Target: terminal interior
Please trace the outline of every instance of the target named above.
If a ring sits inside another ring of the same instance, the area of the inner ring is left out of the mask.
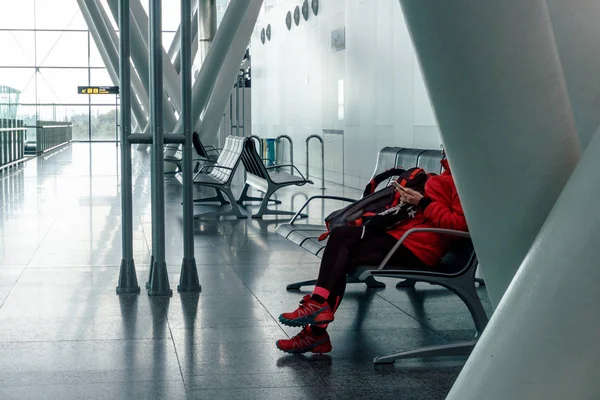
[[[404,0],[21,0],[0,5],[0,399],[535,399],[597,399],[600,387],[592,372],[600,350],[595,345],[600,326],[590,315],[598,305],[596,236],[600,219],[594,212],[600,181],[596,176],[600,97],[599,5],[589,1],[537,0],[518,5],[458,1],[442,5]],[[349,274],[345,297],[327,330],[334,348],[328,353],[287,354],[275,342],[295,337],[299,329],[281,324],[279,316],[312,292],[327,241],[318,239],[330,214],[363,197],[373,178],[391,168],[421,168],[433,176],[441,173],[440,161],[448,156],[469,230],[435,269],[387,272],[372,265]]]

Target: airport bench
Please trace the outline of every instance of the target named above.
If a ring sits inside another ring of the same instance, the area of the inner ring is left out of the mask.
[[[475,279],[478,263],[470,237],[467,232],[427,228],[416,228],[408,231],[397,243],[380,265],[360,267],[347,276],[347,283],[364,283],[371,288],[386,287],[383,283],[376,280],[377,276],[402,279],[396,287],[405,287],[414,286],[415,282],[420,281],[442,286],[459,296],[469,310],[475,326],[476,334],[473,340],[428,347],[376,357],[374,363],[391,363],[399,359],[461,355],[469,355],[488,322],[488,318],[477,292],[476,283],[482,281]],[[429,231],[459,237],[437,267],[425,270],[417,269],[394,269],[393,265],[387,265],[392,255],[409,235],[421,231]],[[442,158],[442,152],[435,150],[384,148],[379,153],[374,175],[393,167],[405,167],[418,166],[429,172],[439,173],[442,169],[439,162]],[[278,234],[297,244],[318,257],[322,256],[327,241],[319,241],[318,237],[327,230],[324,225],[297,224],[295,215],[289,223],[280,225],[276,230]],[[351,202],[356,200],[334,196],[313,196],[307,200],[297,213],[302,212],[313,199],[331,199]],[[293,283],[287,286],[287,290],[297,290],[304,286],[316,285],[316,279]],[[389,166],[393,159],[394,164]],[[393,154],[397,150],[395,158]]]
[[[196,153],[193,160],[195,164],[194,170],[196,171],[201,166],[207,163],[211,163],[214,164],[218,158],[220,149],[218,149],[213,146],[205,146],[201,141],[198,133],[194,131],[192,140],[193,146]],[[177,145],[178,147],[174,155],[170,156],[164,155],[164,161],[173,163],[177,168],[175,172],[177,179],[181,182],[180,177],[182,169],[182,150],[180,145]]]
[[[194,177],[194,185],[209,187],[216,189],[216,196],[208,198],[194,199],[195,204],[218,201],[221,205],[230,203],[230,209],[226,211],[218,211],[194,215],[194,218],[199,218],[205,216],[227,216],[234,215],[238,218],[248,218],[241,211],[232,192],[231,187],[234,175],[240,163],[245,146],[246,139],[242,137],[229,136],[226,140],[223,148],[217,160],[201,167]],[[223,197],[223,193],[227,197],[228,201]]]
[[[392,168],[397,167],[409,168],[416,166],[423,168],[427,172],[441,173],[441,168],[440,161],[443,156],[441,151],[437,150],[428,150],[394,147],[385,147],[379,151],[375,168],[372,177]],[[334,200],[348,202],[355,202],[357,199],[335,196],[318,195],[310,197],[301,207],[290,221],[277,227],[276,232],[280,235],[295,243],[315,255],[320,257],[327,241],[319,241],[318,237],[327,230],[323,224],[317,225],[297,223],[299,218],[311,202],[318,199],[329,200]],[[385,285],[378,283],[374,280],[369,280],[367,283],[369,287],[384,287]],[[403,285],[402,281],[399,285]]]
[[[254,140],[249,139],[244,142],[244,150],[242,156],[242,160],[246,173],[246,182],[238,201],[239,204],[250,202],[261,201],[259,211],[251,217],[256,218],[261,218],[265,215],[295,215],[293,211],[278,210],[268,209],[268,203],[273,200],[271,198],[274,193],[281,188],[294,185],[297,186],[302,186],[308,183],[313,184],[312,181],[304,177],[297,167],[292,164],[265,166],[261,158],[256,151]],[[252,197],[248,195],[248,190],[252,187],[264,193],[264,197]],[[298,175],[293,175],[289,173],[279,171],[283,167],[290,167],[297,171]],[[294,216],[298,218],[306,215],[300,214]]]
[[[362,266],[356,269],[351,275],[354,280],[363,282],[376,277],[398,278],[426,282],[444,287],[458,296],[467,307],[473,320],[476,332],[474,338],[470,340],[440,345],[426,347],[375,357],[374,364],[392,363],[399,359],[469,355],[483,332],[488,322],[488,318],[477,291],[475,276],[477,270],[478,262],[469,233],[460,231],[429,228],[416,228],[408,231],[399,240],[380,265],[376,266]],[[430,269],[395,269],[393,265],[388,265],[390,258],[408,236],[416,232],[424,232],[426,231],[456,237],[451,247],[438,265]]]

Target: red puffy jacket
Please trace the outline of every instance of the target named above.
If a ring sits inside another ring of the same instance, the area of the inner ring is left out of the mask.
[[[438,228],[464,231],[468,230],[467,224],[450,169],[447,160],[443,159],[441,163],[444,168],[444,173],[427,179],[424,194],[426,200],[420,204],[420,209],[414,218],[407,220],[387,232],[398,239],[408,230],[414,228]],[[447,251],[452,240],[451,236],[425,232],[418,232],[409,235],[403,244],[407,248],[428,266],[435,266]]]

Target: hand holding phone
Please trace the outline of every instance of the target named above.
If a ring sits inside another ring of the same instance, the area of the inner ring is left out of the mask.
[[[395,181],[391,182],[394,187],[400,194],[400,200],[405,203],[415,206],[417,206],[419,202],[423,197],[422,194],[412,189],[405,188]]]
[[[392,181],[391,183],[395,188],[398,191],[402,193],[405,193],[406,191],[404,187],[400,185],[397,181]]]

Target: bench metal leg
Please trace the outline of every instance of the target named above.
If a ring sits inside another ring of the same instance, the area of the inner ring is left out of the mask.
[[[251,185],[245,184],[244,188],[237,201],[237,203],[241,205],[245,202],[260,202],[264,201],[264,197],[253,197],[248,195],[248,191]],[[269,199],[269,201],[275,204],[281,204],[283,203],[279,200],[273,199]]]
[[[316,285],[317,280],[315,279],[316,280],[311,280],[298,282],[287,285],[286,290],[299,290],[301,287],[306,286],[312,286]]]
[[[378,281],[374,278],[375,277],[369,276],[364,282],[362,282],[366,284],[368,288],[375,289],[380,288],[384,288],[386,287],[385,283]]]
[[[386,287],[385,283],[378,281],[372,277],[367,278],[365,281],[360,281],[355,279],[351,277],[347,277],[347,283],[364,283],[370,288],[384,288]],[[298,290],[304,286],[313,286],[317,284],[317,280],[310,280],[304,281],[294,283],[287,285],[286,290]]]
[[[393,363],[397,360],[401,359],[424,358],[433,357],[456,356],[469,356],[478,340],[472,340],[470,341],[441,345],[425,347],[408,351],[375,357],[373,361],[376,364],[380,364]]]
[[[217,216],[235,216],[239,219],[245,219],[249,217],[242,213],[235,200],[235,198],[230,188],[214,188],[221,191],[226,195],[229,200],[230,206],[230,210],[222,212],[217,211],[213,212],[206,213],[194,215],[194,219],[198,219],[202,217]]]
[[[402,280],[396,284],[396,288],[400,289],[403,288],[411,288],[415,286],[416,282],[414,279],[406,279]]]
[[[296,212],[292,211],[277,210],[273,210],[268,208],[268,204],[272,195],[273,195],[275,191],[283,186],[279,186],[272,189],[270,189],[266,192],[264,197],[262,200],[259,210],[256,214],[252,215],[252,218],[261,218],[265,215],[277,215],[292,216],[296,215]],[[306,218],[309,216],[306,214],[299,214],[298,217],[301,218]]]
[[[231,203],[225,199],[222,194],[220,190],[216,189],[215,188],[216,194],[216,195],[212,197],[208,198],[204,198],[194,199],[193,202],[196,203],[214,202],[218,202],[222,205],[226,205]]]

